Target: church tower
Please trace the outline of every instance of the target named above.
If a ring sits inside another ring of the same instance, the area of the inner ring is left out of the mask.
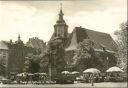
[[[67,26],[64,19],[63,18],[63,14],[64,16],[62,9],[62,5],[60,11],[58,15],[59,15],[59,19],[57,20],[55,26],[54,24],[54,29],[55,37],[57,37],[61,38],[65,40],[67,38],[68,32],[68,24]]]
[[[23,44],[23,42],[20,38],[20,33],[18,36],[18,40],[14,43],[19,44]]]

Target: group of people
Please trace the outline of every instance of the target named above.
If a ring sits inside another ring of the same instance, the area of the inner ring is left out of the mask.
[[[14,82],[14,81],[19,84],[22,84],[20,83],[25,84],[31,83],[32,84],[37,84],[42,83],[40,84],[45,84],[48,77],[47,78],[47,74],[43,73],[37,73],[33,74],[29,73],[22,73],[20,74],[14,75],[14,74],[9,76],[10,81]]]
[[[87,74],[83,74],[83,76],[85,80],[85,82],[90,82],[91,84],[92,80],[94,82],[104,82],[106,78],[106,76],[104,75],[99,74],[95,74],[89,73],[91,74],[87,73],[89,74],[85,73]]]

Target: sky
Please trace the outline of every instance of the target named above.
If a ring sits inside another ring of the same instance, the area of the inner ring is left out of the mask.
[[[68,30],[70,34],[76,25],[77,27],[81,26],[85,28],[97,31],[108,33],[112,35],[112,37],[116,37],[113,35],[114,31],[119,30],[119,26],[122,22],[126,22],[127,20],[127,0],[73,0],[69,1],[65,0],[66,1],[59,0],[49,1],[51,0],[45,1],[40,1],[42,0],[36,1],[18,1],[14,0],[16,1],[0,1],[0,40],[3,40],[8,41],[11,39],[14,41],[18,40],[17,39],[19,33],[21,37],[21,39],[25,42],[23,43],[28,42],[29,38],[36,37],[45,41],[46,42],[49,40],[52,35],[54,31],[54,26],[58,18],[58,14],[60,9],[60,3],[62,3],[62,7],[64,15],[64,18],[68,26]]]

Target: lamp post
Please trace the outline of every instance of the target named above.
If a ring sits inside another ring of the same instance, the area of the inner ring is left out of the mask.
[[[55,64],[54,57],[55,53],[54,55],[54,51],[50,51],[49,54],[49,78],[50,76],[49,80],[51,83],[52,79],[52,78],[54,75],[53,71],[56,70],[54,68]]]
[[[107,56],[106,60],[107,58],[107,68],[108,70],[109,59]]]
[[[51,75],[52,77],[51,68],[51,50],[49,53],[49,80],[51,83]]]
[[[106,57],[107,61],[107,66],[106,71],[108,68],[108,59],[110,58]],[[108,75],[109,75],[107,72],[107,77],[108,79]]]
[[[29,70],[29,63],[27,62],[26,61],[29,60],[29,57],[26,56],[25,58],[25,65],[24,63],[25,66],[23,70],[24,72],[28,72]]]

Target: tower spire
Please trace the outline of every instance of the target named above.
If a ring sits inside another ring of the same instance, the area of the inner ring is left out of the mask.
[[[55,37],[62,38],[63,38],[63,41],[66,41],[68,33],[68,26],[63,18],[63,14],[64,16],[62,9],[62,4],[61,2],[59,8],[60,6],[59,10],[60,8],[59,12],[58,16],[59,14],[59,19],[57,20],[55,25],[54,26],[54,31]]]
[[[62,3],[60,3],[60,8],[62,11]]]
[[[21,44],[23,44],[23,41],[21,39],[20,34],[18,34],[18,41],[17,39],[16,43]]]
[[[18,40],[20,40],[20,34],[18,34]]]
[[[62,11],[62,3],[60,3],[60,10],[59,17],[59,21],[65,21],[63,19],[63,15],[64,15]]]

